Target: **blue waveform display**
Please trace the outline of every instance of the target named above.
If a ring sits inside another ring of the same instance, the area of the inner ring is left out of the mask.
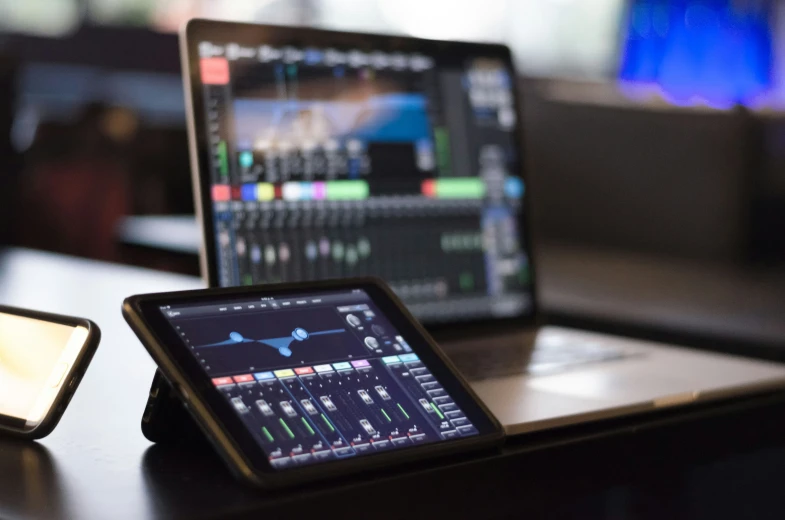
[[[627,15],[619,79],[624,83],[656,85],[675,104],[692,104],[697,100],[717,108],[728,108],[738,104],[749,105],[774,87],[773,68],[773,32],[776,4],[773,0],[760,0],[752,2],[741,2],[734,0],[633,0]]]
[[[206,348],[240,344],[243,343],[259,343],[277,349],[279,354],[285,357],[290,357],[292,353],[291,347],[293,342],[303,342],[311,337],[316,336],[335,334],[346,332],[346,329],[335,329],[313,332],[310,333],[301,327],[297,327],[292,331],[291,335],[283,337],[260,339],[255,339],[245,338],[240,332],[230,332],[229,339],[219,342],[199,346],[196,348]]]

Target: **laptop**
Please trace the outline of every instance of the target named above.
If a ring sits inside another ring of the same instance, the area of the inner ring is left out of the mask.
[[[785,386],[785,369],[779,365],[576,330],[538,325],[537,287],[528,212],[532,194],[523,171],[526,159],[513,61],[507,46],[198,20],[190,21],[181,39],[195,202],[204,237],[201,266],[209,286],[231,286],[369,275],[382,276],[437,339],[511,435],[771,389]]]

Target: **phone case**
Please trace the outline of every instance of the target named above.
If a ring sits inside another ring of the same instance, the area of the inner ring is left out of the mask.
[[[41,423],[35,428],[28,432],[19,431],[0,425],[0,434],[9,435],[29,439],[40,439],[50,434],[58,424],[66,408],[77,388],[100,342],[101,332],[97,324],[89,320],[81,318],[42,312],[5,306],[0,305],[0,313],[5,313],[43,321],[75,326],[85,326],[88,330],[88,335],[85,344],[77,358],[74,362],[68,376],[69,380],[68,384],[63,384],[48,413]]]
[[[173,391],[172,386],[161,372],[157,368],[141,423],[141,428],[144,436],[153,443],[170,444],[202,445],[207,442],[181,401]]]

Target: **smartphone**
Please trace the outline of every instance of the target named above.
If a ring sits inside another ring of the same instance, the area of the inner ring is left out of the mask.
[[[0,306],[0,433],[33,439],[45,437],[55,428],[78,385],[100,341],[100,331],[97,325],[89,320],[4,306]]]
[[[158,382],[169,387],[191,419],[236,476],[249,483],[264,487],[279,487],[498,446],[504,439],[503,429],[426,332],[382,280],[371,278],[353,279],[140,295],[125,299],[123,315],[157,364],[164,378]],[[369,310],[360,326],[354,326],[350,314]],[[412,348],[408,353],[398,350],[399,336]]]

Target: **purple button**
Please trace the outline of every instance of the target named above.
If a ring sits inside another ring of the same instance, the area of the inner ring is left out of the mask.
[[[326,197],[326,186],[324,182],[314,182],[311,187],[311,194],[313,199],[318,200],[324,200]]]
[[[366,367],[370,366],[370,363],[366,360],[359,360],[357,361],[353,361],[352,360],[351,365],[356,368],[361,367]]]

